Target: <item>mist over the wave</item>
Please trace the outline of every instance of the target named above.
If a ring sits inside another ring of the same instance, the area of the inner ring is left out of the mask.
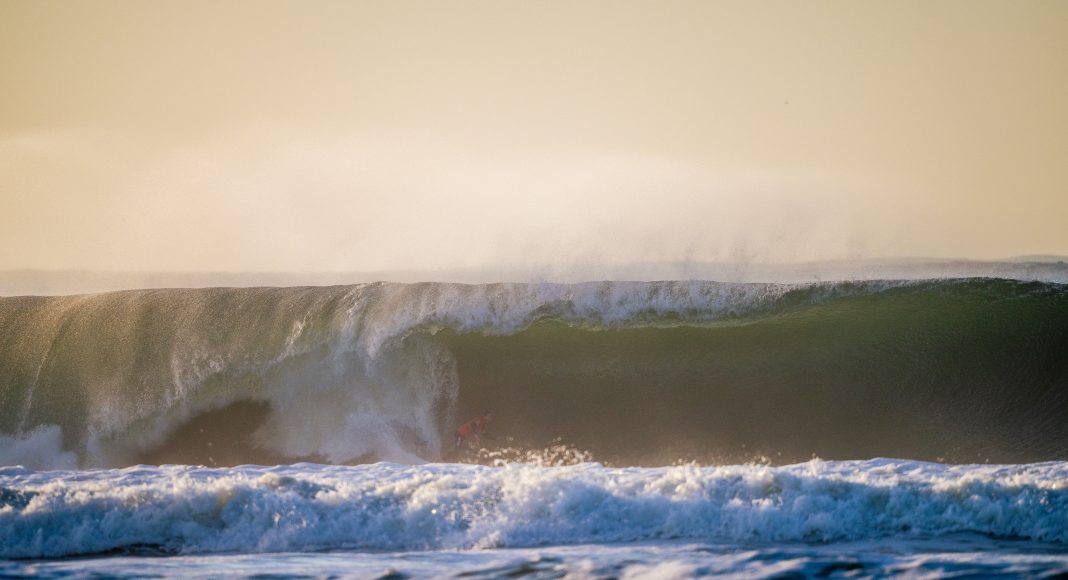
[[[21,204],[23,218],[5,229],[5,238],[35,242],[2,265],[11,268],[134,270],[351,271],[480,269],[515,270],[521,264],[549,265],[557,270],[670,261],[786,262],[909,255],[1003,257],[1006,245],[943,247],[949,237],[918,222],[931,208],[885,198],[886,184],[801,169],[773,175],[759,171],[709,167],[650,155],[567,151],[528,155],[459,151],[417,135],[385,135],[353,140],[277,128],[230,135],[186,148],[140,154],[137,166],[98,162],[99,157],[120,158],[140,144],[84,134],[41,135],[33,146],[10,138],[0,149],[48,173],[48,177],[23,180],[31,187]],[[50,221],[80,243],[60,245],[43,237],[31,224]],[[92,192],[95,203],[84,206],[85,193]]]
[[[639,264],[675,262],[792,263],[819,260],[852,260],[909,256],[996,259],[1061,247],[1035,243],[998,215],[988,215],[961,227],[952,225],[962,207],[894,195],[891,181],[808,170],[771,172],[699,165],[650,156],[572,152],[525,156],[457,152],[414,135],[348,140],[284,131],[263,131],[198,144],[196,148],[162,151],[139,160],[136,168],[97,162],[97,155],[113,159],[138,146],[79,134],[42,137],[43,143],[28,153],[8,139],[6,152],[25,156],[29,165],[53,170],[45,180],[30,180],[19,218],[0,234],[9,246],[20,242],[25,251],[7,257],[6,268],[170,271],[522,271],[549,276],[600,270],[600,277]],[[51,239],[33,225],[47,220],[66,233],[62,240]],[[93,204],[82,202],[87,191],[93,194]],[[92,158],[80,158],[96,145]]]
[[[1068,134],[1065,12],[1057,3],[947,2],[938,6],[842,6],[835,2],[768,8],[746,3],[674,2],[664,6],[594,1],[568,6],[474,1],[409,10],[392,3],[319,4],[312,9],[297,3],[160,4],[116,1],[50,10],[47,3],[13,1],[0,5],[0,64],[8,81],[0,118],[0,245],[19,250],[0,254],[0,269],[277,272],[512,271],[525,266],[550,276],[645,263],[682,262],[772,263],[912,257],[993,260],[1032,254],[1068,255],[1065,152]]]

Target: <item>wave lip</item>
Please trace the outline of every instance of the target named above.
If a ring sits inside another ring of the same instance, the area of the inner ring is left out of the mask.
[[[20,468],[0,468],[0,558],[49,558],[150,547],[163,553],[264,552],[346,549],[399,550],[511,547],[683,539],[754,542],[830,542],[888,538],[925,538],[966,533],[1068,545],[1068,463],[993,466],[936,464],[899,460],[811,462],[783,467],[747,465],[717,467],[607,468],[595,463],[555,468],[521,464],[502,467],[444,464],[415,467],[384,463],[355,467],[302,464],[269,468],[248,465],[228,470],[171,466],[83,472],[36,472]]]

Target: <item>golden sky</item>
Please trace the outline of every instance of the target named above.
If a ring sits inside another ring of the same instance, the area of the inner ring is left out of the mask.
[[[216,2],[3,0],[0,11],[0,268],[299,271],[488,268],[555,262],[742,261],[768,262],[913,256],[993,259],[1025,254],[1068,254],[1068,1],[783,2],[239,1]]]

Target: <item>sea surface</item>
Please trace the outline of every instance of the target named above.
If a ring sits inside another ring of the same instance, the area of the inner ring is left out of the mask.
[[[224,575],[556,577],[831,576],[1068,575],[1068,273],[1053,264],[1041,276],[874,279],[772,283],[696,281],[547,283],[374,283],[333,286],[127,290],[95,294],[0,297],[0,576],[155,576]],[[483,445],[453,449],[452,432],[459,423],[488,410],[495,416]]]
[[[193,574],[412,576],[435,575],[560,577],[564,576],[683,577],[706,574],[852,576],[974,574],[1068,574],[1068,462],[1022,465],[952,465],[883,459],[866,461],[811,461],[790,466],[742,465],[711,467],[613,468],[591,462],[567,466],[431,464],[416,466],[385,463],[357,466],[298,465],[213,468],[170,465],[107,470],[36,472],[16,467],[1,470],[0,574],[186,575]]]

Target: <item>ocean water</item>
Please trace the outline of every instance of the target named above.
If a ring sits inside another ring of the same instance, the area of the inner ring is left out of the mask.
[[[462,574],[477,576],[688,576],[705,574],[772,575],[794,572],[810,575],[848,575],[994,573],[1035,574],[1068,573],[1068,462],[1008,466],[952,465],[881,459],[866,461],[813,461],[789,466],[743,465],[711,467],[613,468],[590,462],[568,466],[431,464],[416,466],[385,463],[357,466],[298,465],[213,468],[168,465],[106,470],[37,472],[17,467],[0,470],[3,508],[0,512],[0,573],[13,574],[282,574],[385,576]]]
[[[765,283],[686,281],[549,284],[367,284],[321,287],[165,289],[64,296],[0,297],[0,466],[0,575],[225,575],[572,577],[1057,575],[1068,573],[1068,291],[1062,280],[1020,277]],[[450,449],[455,425],[488,409],[495,414],[485,449]]]

